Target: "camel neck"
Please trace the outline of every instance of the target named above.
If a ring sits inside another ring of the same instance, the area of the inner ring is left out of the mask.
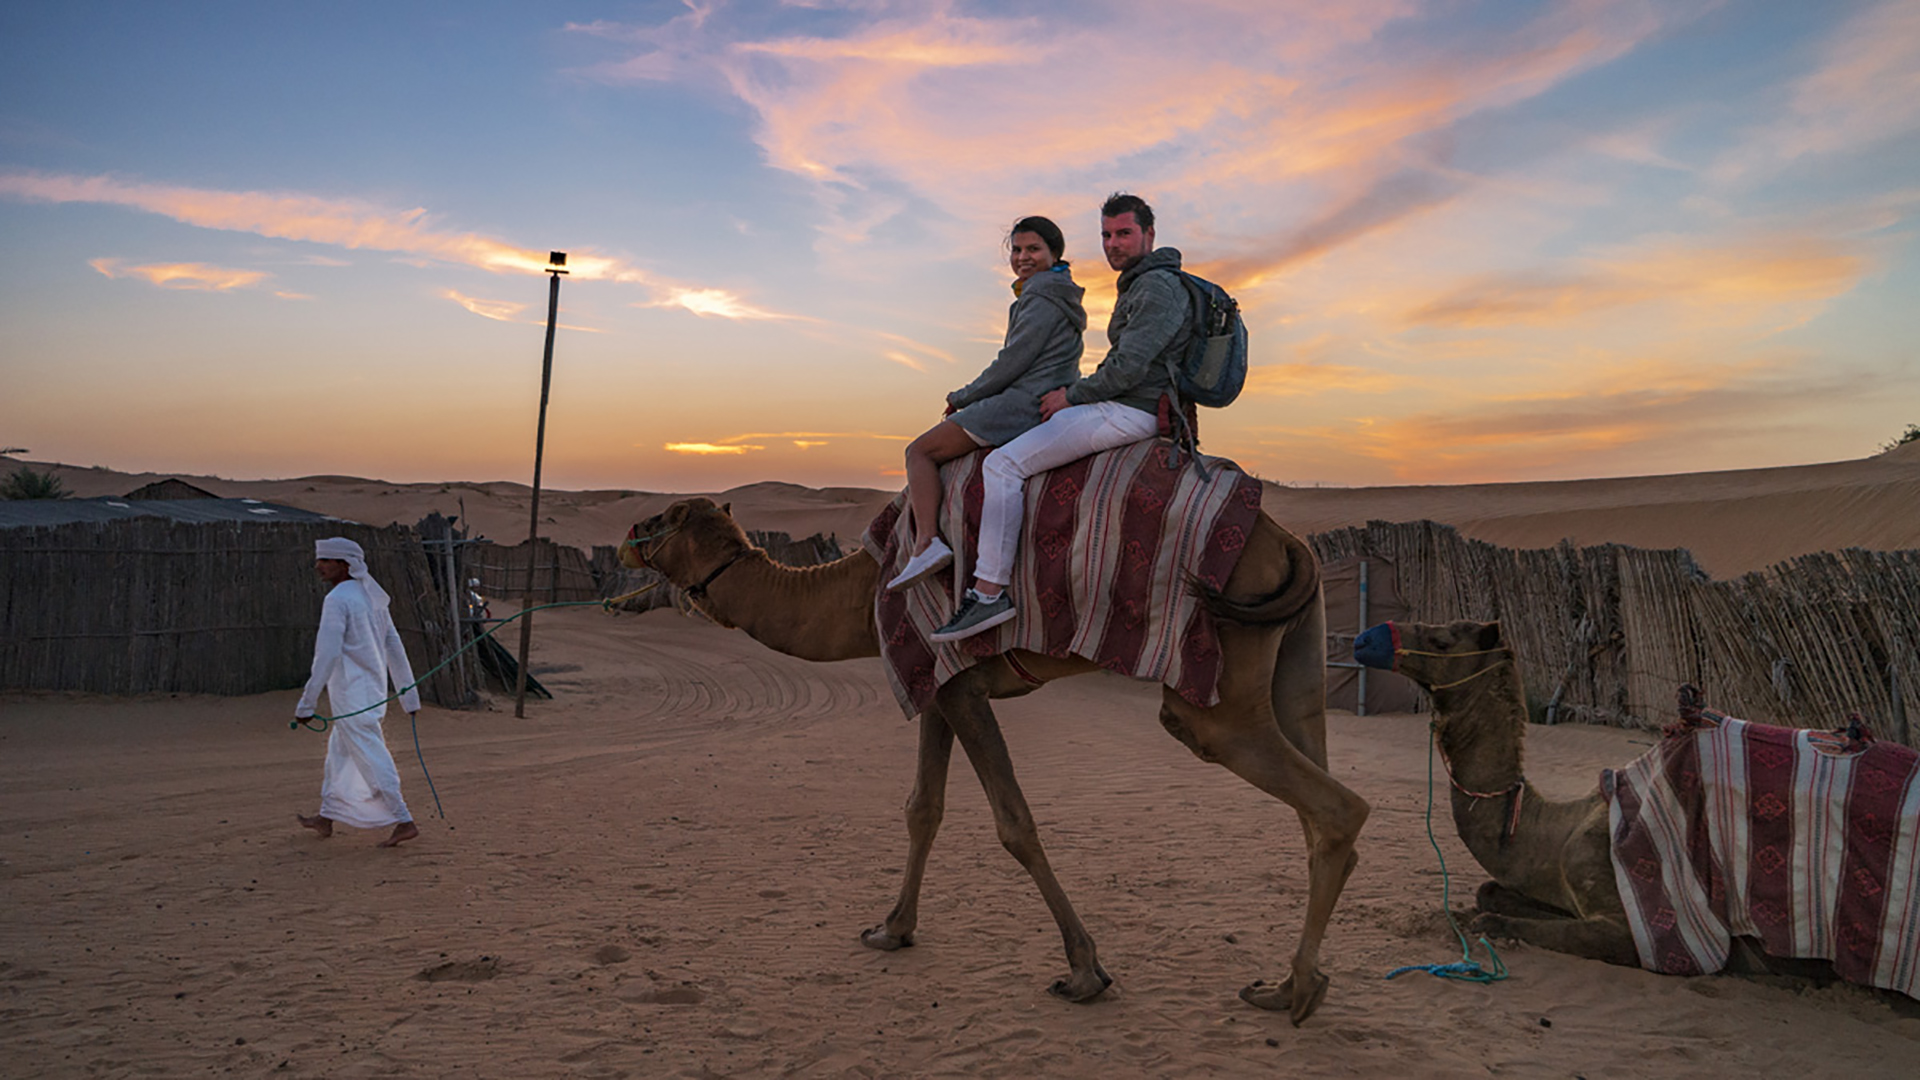
[[[753,549],[707,587],[706,607],[716,616],[774,650],[806,660],[823,661],[879,655],[878,642],[873,623],[873,599],[879,566],[863,551],[822,566],[795,568],[774,563],[764,552]]]
[[[1450,778],[1450,805],[1458,833],[1483,867],[1498,875],[1508,844],[1538,810],[1538,797],[1525,781],[1522,754],[1526,718],[1523,690],[1518,673],[1509,662],[1503,670],[1490,672],[1481,678],[1433,693],[1438,746]]]

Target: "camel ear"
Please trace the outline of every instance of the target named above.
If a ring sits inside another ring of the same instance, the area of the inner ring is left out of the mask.
[[[1500,647],[1501,641],[1501,629],[1498,621],[1493,621],[1482,625],[1479,633],[1478,648],[1485,650],[1490,650]]]
[[[729,502],[721,505],[720,508],[720,512],[726,516],[731,517],[730,508],[731,504]]]

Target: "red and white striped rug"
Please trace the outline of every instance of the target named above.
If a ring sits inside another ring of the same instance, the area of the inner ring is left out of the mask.
[[[875,613],[890,682],[907,717],[920,714],[938,687],[963,669],[1010,649],[1085,658],[1119,673],[1166,683],[1196,705],[1216,704],[1220,657],[1213,621],[1187,587],[1189,573],[1218,589],[1233,572],[1260,508],[1261,484],[1225,459],[1205,458],[1213,475],[1207,482],[1161,438],[1105,452],[1035,476],[1026,485],[1026,513],[1011,587],[1019,613],[1010,623],[957,642],[936,645],[926,638],[951,616],[971,572],[980,519],[983,451],[943,466],[942,536],[956,551],[954,566],[912,587],[876,596]],[[880,581],[889,580],[903,564],[913,538],[903,493],[874,519],[862,541],[882,567]]]
[[[1603,771],[1602,790],[1609,802],[1615,875],[1643,967],[1660,973],[1701,974],[1724,967],[1733,935],[1757,938],[1769,956],[1830,960],[1841,979],[1920,997],[1920,757],[1907,747],[1881,742],[1851,742],[1844,734],[1755,724],[1706,711],[1699,722],[1685,722],[1653,749],[1623,769]]]

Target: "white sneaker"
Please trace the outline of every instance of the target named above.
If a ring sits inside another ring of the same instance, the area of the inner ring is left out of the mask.
[[[950,564],[953,558],[953,552],[940,538],[935,537],[924,550],[909,559],[900,573],[886,585],[886,591],[892,592],[914,584]]]

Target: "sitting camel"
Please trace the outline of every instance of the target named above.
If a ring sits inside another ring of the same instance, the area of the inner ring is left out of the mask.
[[[1501,644],[1499,624],[1461,620],[1446,625],[1380,624],[1355,637],[1354,658],[1365,665],[1396,670],[1428,690],[1434,702],[1433,728],[1451,785],[1451,807],[1456,829],[1472,855],[1493,878],[1479,888],[1473,930],[1615,964],[1638,966],[1637,954],[1616,884],[1610,855],[1608,808],[1599,792],[1567,802],[1544,799],[1525,780],[1521,762],[1527,717],[1522,680],[1510,649]]]
[[[1305,922],[1289,976],[1276,984],[1258,980],[1239,993],[1257,1007],[1287,1011],[1297,1026],[1323,1001],[1329,978],[1317,968],[1319,947],[1340,893],[1357,859],[1353,844],[1369,812],[1368,804],[1325,772],[1324,623],[1318,566],[1309,548],[1261,512],[1242,556],[1220,591],[1195,585],[1217,624],[1222,661],[1218,705],[1198,707],[1166,688],[1158,717],[1165,728],[1203,760],[1217,763],[1296,809],[1306,832],[1310,891]],[[910,845],[899,899],[882,924],[860,935],[868,947],[889,951],[913,945],[923,872],[942,816],[951,748],[957,736],[986,792],[1001,842],[1036,882],[1062,934],[1070,973],[1049,989],[1069,1001],[1091,1001],[1111,985],[1089,934],[1051,869],[988,699],[1024,695],[1046,682],[1099,669],[1089,660],[1016,650],[986,659],[945,681],[921,714],[917,774],[906,812]],[[658,569],[721,626],[742,629],[764,645],[804,660],[830,661],[881,655],[874,610],[881,565],[864,550],[822,566],[795,569],[778,564],[750,543],[725,506],[690,497],[635,526],[620,553],[628,567]]]
[[[1589,958],[1677,975],[1726,971],[1827,981],[1836,978],[1920,997],[1920,894],[1907,883],[1920,868],[1912,792],[1920,791],[1920,760],[1910,749],[1848,735],[1751,724],[1691,707],[1662,743],[1630,765],[1603,773],[1601,790],[1571,802],[1544,799],[1524,778],[1522,752],[1528,718],[1521,676],[1497,624],[1463,620],[1444,625],[1381,624],[1355,638],[1354,658],[1367,666],[1396,670],[1428,689],[1433,701],[1433,730],[1452,789],[1450,800],[1456,831],[1493,880],[1480,886],[1472,930]]]

